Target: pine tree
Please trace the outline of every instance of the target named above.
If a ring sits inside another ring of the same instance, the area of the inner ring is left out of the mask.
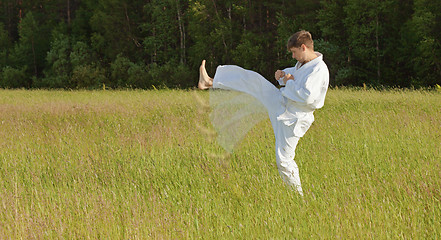
[[[328,66],[330,73],[330,85],[346,85],[351,83],[355,76],[355,72],[351,65],[350,51],[350,47],[348,43],[348,34],[344,25],[344,20],[347,18],[344,9],[347,0],[326,0],[321,2],[321,8],[318,12],[317,18],[319,19],[318,24],[323,38],[319,40],[315,39],[315,48],[324,54],[324,59]]]
[[[25,67],[27,70],[28,79],[27,79],[24,87],[32,87],[32,76],[35,78],[39,76],[40,71],[42,68],[44,61],[44,51],[42,35],[40,33],[40,24],[38,24],[32,12],[28,12],[22,20],[18,26],[19,30],[19,40],[15,47],[11,57],[15,63],[15,66],[21,67]]]
[[[322,2],[322,8],[319,12],[319,25],[323,34],[323,41],[318,42],[320,46],[324,48],[325,57],[327,57],[331,74],[332,83],[339,85],[360,85],[364,83],[375,85],[382,85],[405,86],[405,76],[410,72],[404,67],[408,50],[404,50],[402,40],[403,24],[410,16],[411,6],[411,1],[390,0],[369,2],[356,0],[328,0]]]
[[[2,68],[8,65],[9,61],[9,55],[11,44],[12,46],[11,41],[9,35],[5,28],[4,24],[0,22],[0,72]]]
[[[70,37],[65,33],[58,31],[55,29],[52,35],[51,48],[48,52],[46,57],[47,65],[44,72],[46,76],[42,79],[39,87],[43,87],[58,88],[69,87],[69,84],[72,73],[72,66],[70,60],[70,55],[72,50]],[[66,28],[66,24],[62,23],[60,24],[60,28]]]
[[[142,50],[141,39],[138,25],[143,18],[143,14],[142,10],[144,1],[108,0],[99,0],[94,7],[95,7],[93,14],[90,20],[91,30],[92,30],[91,43],[92,48],[96,51],[103,60],[105,64],[107,64],[114,60],[118,54],[123,54],[126,56],[134,58],[138,58]]]
[[[413,38],[414,48],[411,53],[413,54],[410,63],[412,65],[415,72],[415,77],[411,79],[413,86],[431,86],[441,83],[441,35],[440,31],[441,27],[441,4],[436,0],[414,0],[414,13],[411,20],[409,22],[409,30]]]

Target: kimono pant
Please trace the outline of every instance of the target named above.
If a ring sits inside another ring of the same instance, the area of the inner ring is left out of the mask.
[[[251,95],[260,101],[266,107],[275,135],[275,145],[276,161],[279,173],[285,183],[294,188],[303,196],[298,166],[294,160],[295,154],[295,149],[299,140],[299,137],[294,136],[294,125],[288,126],[281,121],[277,120],[277,116],[285,112],[286,104],[286,99],[277,88],[262,76],[256,72],[244,69],[240,67],[232,65],[225,65],[217,68],[213,83],[213,88],[240,91]]]

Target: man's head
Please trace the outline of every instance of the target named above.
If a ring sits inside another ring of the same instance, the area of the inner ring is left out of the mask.
[[[302,30],[293,34],[289,39],[287,43],[287,49],[289,50],[294,47],[299,48],[304,44],[304,45],[312,50],[314,49],[312,36],[308,31]]]
[[[303,62],[307,60],[309,54],[314,53],[314,46],[311,34],[307,31],[301,30],[301,31],[294,33],[289,39],[287,43],[287,48],[291,53],[292,51],[292,57],[301,62]]]

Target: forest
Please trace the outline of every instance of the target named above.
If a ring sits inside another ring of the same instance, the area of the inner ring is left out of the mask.
[[[212,75],[219,64],[235,64],[258,72],[272,82],[274,70],[292,66],[294,62],[286,48],[286,42],[290,35],[301,29],[310,31],[314,39],[315,50],[322,53],[330,71],[330,86],[384,86],[408,88],[417,87],[431,87],[441,82],[441,0],[292,0],[131,0],[0,0],[0,88],[61,88],[65,89],[130,88],[186,88],[195,86],[198,78],[198,67],[202,59],[207,59],[208,72]]]

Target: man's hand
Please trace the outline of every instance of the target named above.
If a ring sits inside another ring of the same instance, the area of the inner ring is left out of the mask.
[[[281,70],[277,70],[275,73],[275,79],[278,80],[283,77],[285,76],[285,72]]]
[[[293,76],[290,74],[286,74],[283,79],[284,84],[286,84],[288,80],[294,80],[294,76]]]

